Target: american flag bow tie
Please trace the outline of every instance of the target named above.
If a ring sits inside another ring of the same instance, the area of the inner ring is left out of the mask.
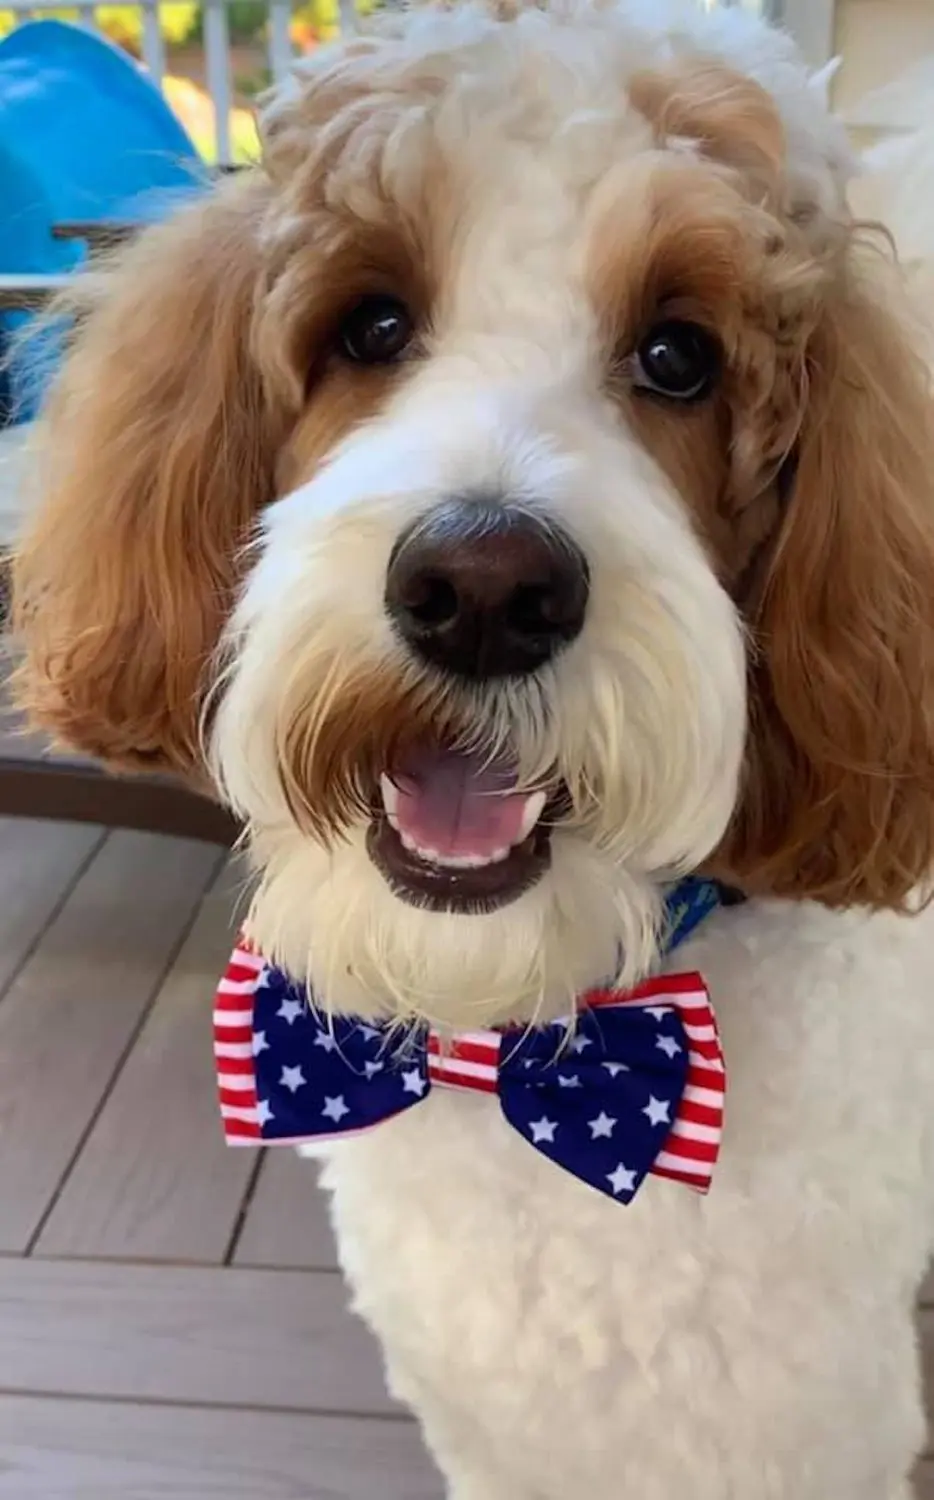
[[[629,992],[601,991],[588,994],[576,1020],[532,1030],[475,1031],[443,1039],[426,1028],[405,1032],[353,1018],[324,1016],[315,1009],[305,990],[244,945],[236,948],[216,996],[214,1034],[221,1112],[229,1145],[319,1144],[361,1133],[419,1104],[434,1087],[496,1095],[507,1122],[543,1156],[615,1200],[629,1203],[649,1173],[708,1191],[722,1134],[725,1070],[716,1023],[702,978],[695,973],[660,976]]]

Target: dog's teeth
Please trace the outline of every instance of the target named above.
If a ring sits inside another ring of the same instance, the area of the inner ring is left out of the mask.
[[[400,829],[397,820],[390,816],[389,820],[396,829],[405,848],[414,854],[422,861],[442,869],[461,870],[478,869],[507,860],[512,852],[510,847],[504,846],[495,850],[491,855],[471,854],[462,855],[444,854],[438,851],[420,846],[404,831]]]
[[[389,777],[385,773],[380,776],[380,789],[384,807],[394,827],[398,826],[394,821],[398,808],[398,790]]]
[[[542,814],[547,800],[545,792],[539,791],[529,796],[523,816],[517,843],[524,842],[529,836]]]

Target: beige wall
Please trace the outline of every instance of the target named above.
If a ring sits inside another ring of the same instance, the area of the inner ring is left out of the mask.
[[[934,81],[934,0],[836,0],[834,51],[844,59],[833,90],[835,103],[844,113],[866,95],[896,79],[926,56],[930,57]],[[892,117],[886,118],[884,113],[875,123],[895,127],[904,122]],[[934,88],[932,84],[931,111],[934,117]],[[891,107],[893,116],[899,112],[894,100]]]

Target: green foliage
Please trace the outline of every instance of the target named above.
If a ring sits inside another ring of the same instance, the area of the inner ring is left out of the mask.
[[[107,36],[118,44],[137,53],[141,50],[143,30],[142,10],[133,6],[104,5],[95,8],[96,20]],[[192,0],[174,0],[158,7],[161,32],[168,45],[178,45],[188,40],[199,17],[201,7]],[[79,18],[78,9],[65,7],[41,12],[42,18],[51,17],[76,22]],[[13,11],[0,10],[0,35],[5,35],[14,28],[16,17]]]
[[[226,6],[231,40],[236,43],[249,42],[264,37],[268,12],[263,0],[233,0]],[[199,41],[203,38],[203,8],[199,5],[194,7],[195,14],[188,40]]]
[[[96,18],[103,31],[114,41],[137,52],[141,49],[143,30],[143,12],[134,7],[104,5],[96,8]],[[174,0],[159,6],[160,31],[168,45],[179,45],[188,40],[201,8],[190,0]]]
[[[262,36],[266,28],[268,11],[262,0],[233,0],[227,7],[229,29],[232,40],[243,42],[250,41]]]
[[[201,40],[203,32],[203,8],[194,0],[171,0],[159,6],[160,27],[166,43],[171,47]],[[138,54],[141,50],[143,30],[142,11],[138,6],[129,5],[102,5],[95,8],[96,22],[112,40]],[[268,20],[268,10],[264,0],[232,0],[227,9],[231,39],[236,43],[247,43],[264,38]],[[293,6],[293,18],[299,27],[321,40],[332,38],[339,30],[339,0],[308,0],[305,4]],[[79,11],[71,6],[41,12],[42,16],[74,21],[79,19]],[[0,9],[0,36],[13,29],[16,17],[14,12]],[[378,6],[380,0],[356,0],[359,14],[368,14]]]

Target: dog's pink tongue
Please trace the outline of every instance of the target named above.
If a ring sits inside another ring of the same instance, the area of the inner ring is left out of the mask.
[[[511,765],[472,753],[420,750],[393,772],[392,779],[398,791],[395,813],[399,829],[421,850],[435,852],[445,857],[487,859],[521,840],[529,796],[515,791],[516,773]]]

